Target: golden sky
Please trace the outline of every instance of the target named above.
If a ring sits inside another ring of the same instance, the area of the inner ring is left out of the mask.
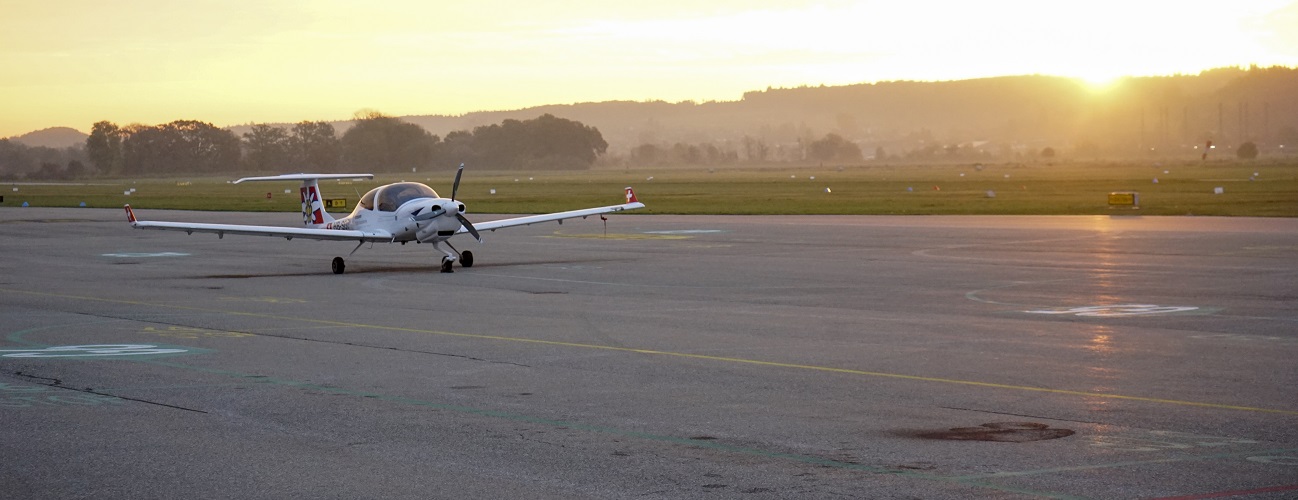
[[[4,0],[0,5],[0,138],[58,125],[88,131],[94,121],[153,124],[192,118],[222,126],[250,123],[348,119],[359,109],[375,109],[389,115],[446,114],[604,100],[738,100],[744,91],[807,85],[832,85],[893,80],[950,80],[1004,75],[1051,74],[1101,81],[1123,75],[1193,74],[1207,68],[1256,64],[1298,66],[1298,0],[1173,1],[1111,0],[856,1],[660,0],[652,2],[484,0],[470,2],[310,0],[150,1]]]

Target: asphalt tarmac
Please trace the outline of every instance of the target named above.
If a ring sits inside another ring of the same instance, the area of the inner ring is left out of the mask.
[[[1113,216],[1090,217],[758,217],[622,215],[502,230],[456,244],[475,253],[475,266],[439,274],[437,253],[425,245],[366,245],[349,256],[355,244],[132,230],[120,210],[0,208],[0,498],[595,498],[925,498],[1298,498],[1298,219]],[[137,211],[140,219],[296,225],[300,215]],[[348,259],[345,275],[329,272],[334,255]]]

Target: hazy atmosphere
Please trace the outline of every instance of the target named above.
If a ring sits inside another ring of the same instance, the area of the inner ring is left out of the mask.
[[[1298,0],[718,0],[706,1],[0,0],[0,419],[0,498],[237,498],[768,500],[799,499],[1298,499]]]
[[[450,115],[553,104],[611,101],[735,101],[751,90],[906,80],[950,80],[1032,74],[1078,77],[1100,85],[1120,75],[1194,74],[1215,67],[1298,66],[1298,1],[1252,0],[1237,2],[991,2],[763,1],[617,3],[581,1],[552,4],[503,0],[462,4],[416,2],[254,1],[184,3],[137,1],[102,3],[17,1],[0,5],[0,138],[63,125],[87,132],[95,121],[153,124],[194,119],[221,126],[348,119],[359,109],[376,109],[393,116]]]

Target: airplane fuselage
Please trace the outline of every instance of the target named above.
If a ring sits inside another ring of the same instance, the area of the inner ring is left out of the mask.
[[[438,196],[434,190],[423,184],[411,182],[402,182],[374,188],[362,196],[352,213],[345,217],[314,225],[323,229],[388,234],[393,242],[444,242],[462,229],[462,224],[456,216],[465,213],[465,204],[455,200]],[[304,206],[304,214],[308,213]]]
[[[421,214],[444,213],[463,213],[463,203],[445,198],[415,198],[407,201],[393,211],[376,210],[358,206],[347,216],[324,224],[324,229],[337,230],[356,230],[370,232],[385,232],[391,235],[393,242],[402,242],[417,241],[423,242],[444,241],[458,232],[463,225],[453,217],[434,217],[420,221],[415,218]]]

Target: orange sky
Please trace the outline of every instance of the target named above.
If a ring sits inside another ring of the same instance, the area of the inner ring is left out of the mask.
[[[7,0],[0,11],[0,138],[58,125],[87,131],[95,120],[152,124],[192,118],[224,126],[247,123],[348,119],[359,109],[375,109],[390,115],[451,114],[552,104],[612,100],[737,100],[747,90],[806,85],[836,85],[887,80],[946,80],[1018,74],[1052,74],[1101,81],[1122,75],[1192,74],[1207,68],[1256,64],[1298,66],[1298,0],[1179,1],[1097,0],[1082,2],[1016,1],[788,1],[754,0],[623,2],[584,0],[555,3],[514,0],[489,0],[446,5],[423,1],[276,0],[63,2]]]

